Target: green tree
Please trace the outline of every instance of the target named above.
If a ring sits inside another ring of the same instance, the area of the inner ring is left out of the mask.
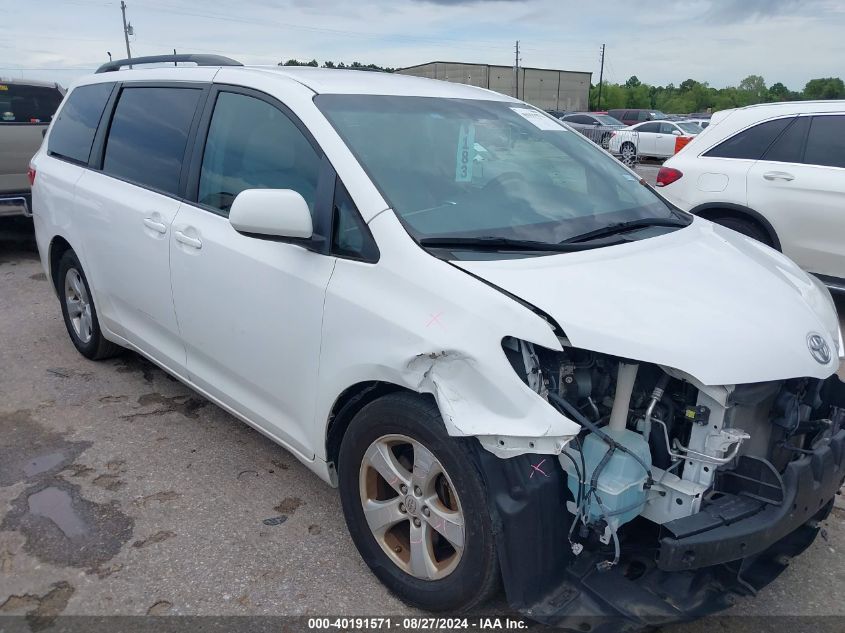
[[[768,100],[773,102],[782,101],[790,101],[792,93],[782,82],[777,82],[768,88]]]
[[[739,98],[744,102],[743,105],[749,105],[764,102],[768,96],[768,90],[763,77],[758,75],[750,75],[741,81],[738,87],[740,93]]]
[[[631,76],[625,83],[625,87],[629,89],[633,89],[638,87],[642,85],[639,79],[635,76]]]
[[[806,85],[803,92],[803,98],[808,100],[829,99],[838,99],[845,98],[845,84],[841,78],[831,78],[820,78],[810,80]]]

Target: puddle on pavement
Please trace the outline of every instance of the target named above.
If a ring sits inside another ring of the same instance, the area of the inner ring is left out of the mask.
[[[63,452],[60,451],[38,456],[30,460],[24,467],[24,472],[27,477],[32,477],[39,474],[52,470],[61,464],[66,463],[67,459]]]
[[[44,562],[60,566],[69,566],[94,569],[114,557],[132,536],[134,520],[120,511],[116,502],[105,504],[96,503],[81,497],[79,486],[57,478],[29,487],[11,503],[11,507],[0,525],[0,530],[18,530],[25,538],[24,550]]]
[[[56,474],[73,463],[81,453],[91,446],[91,442],[75,441],[68,441],[63,434],[49,430],[33,419],[30,410],[20,410],[8,413],[0,413],[0,427],[3,431],[0,446],[0,486],[7,486],[24,481],[37,481],[49,475]]]
[[[54,486],[50,486],[28,497],[29,513],[50,519],[69,539],[85,534],[87,530],[86,525],[77,514],[73,506],[73,502],[69,493]]]

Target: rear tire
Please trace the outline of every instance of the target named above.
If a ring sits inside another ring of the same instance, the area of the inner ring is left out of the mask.
[[[772,240],[765,229],[757,223],[753,221],[731,216],[725,216],[723,217],[713,217],[712,221],[758,241],[770,247],[774,247]]]
[[[92,360],[100,360],[114,356],[122,352],[123,348],[105,339],[100,328],[97,314],[89,284],[78,258],[72,250],[67,250],[62,255],[58,265],[58,274],[56,281],[64,322],[71,340],[78,351],[84,356]]]
[[[382,583],[407,604],[429,611],[466,611],[486,601],[498,587],[499,576],[493,529],[487,505],[485,486],[471,456],[466,439],[448,437],[436,406],[432,401],[412,393],[393,393],[366,405],[353,419],[342,440],[338,464],[340,494],[348,529],[363,559]],[[389,505],[391,514],[374,516],[373,509]]]

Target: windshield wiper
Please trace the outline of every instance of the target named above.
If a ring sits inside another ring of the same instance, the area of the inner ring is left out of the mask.
[[[481,236],[479,237],[432,237],[419,239],[420,246],[452,249],[491,250],[498,251],[508,250],[521,251],[554,252],[570,252],[595,248],[591,245],[563,243],[552,243],[530,240],[524,240],[490,236]]]
[[[666,218],[644,218],[623,222],[613,223],[603,227],[563,240],[559,245],[573,245],[586,241],[619,234],[632,230],[653,226],[658,227],[683,227],[688,226],[689,222],[687,220],[676,217],[670,217]]]

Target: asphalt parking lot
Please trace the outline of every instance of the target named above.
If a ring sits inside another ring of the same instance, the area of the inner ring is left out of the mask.
[[[29,621],[47,625],[59,614],[315,615],[406,614],[411,610],[389,594],[364,565],[347,534],[338,496],[282,449],[133,353],[99,363],[86,360],[73,349],[63,326],[59,306],[41,269],[28,223],[0,220],[0,614],[31,616]],[[792,615],[845,617],[845,511],[840,507],[827,519],[823,536],[777,580],[754,599],[740,599],[731,612],[735,615]],[[759,630],[751,619],[719,620],[722,630]],[[711,630],[709,622],[663,628],[671,632]]]

